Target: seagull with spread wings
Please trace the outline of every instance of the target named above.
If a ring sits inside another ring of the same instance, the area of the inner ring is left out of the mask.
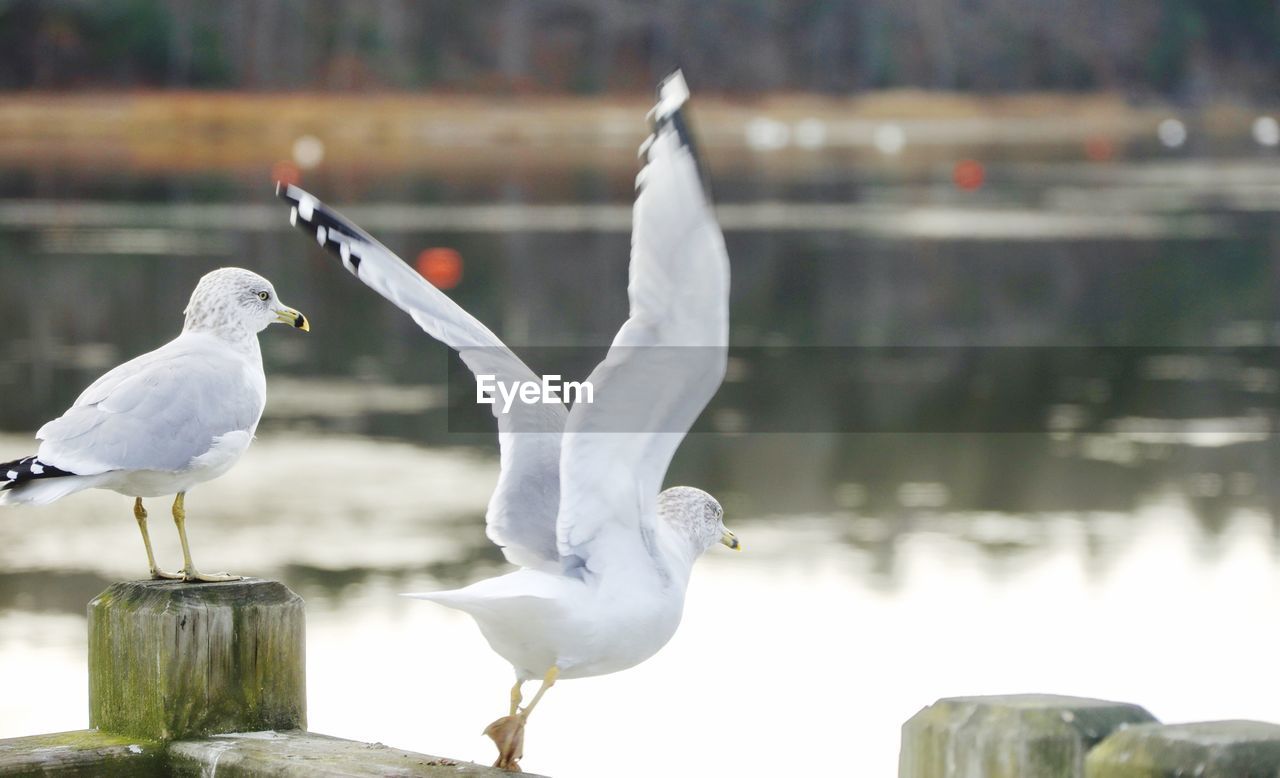
[[[613,673],[646,661],[670,640],[679,622],[694,561],[718,542],[737,550],[740,542],[723,525],[723,509],[710,494],[690,487],[661,488],[669,463],[682,439],[722,382],[727,360],[729,261],[683,113],[688,88],[678,70],[660,85],[653,132],[641,149],[646,162],[637,178],[629,284],[630,314],[602,363],[589,376],[594,401],[576,403],[571,411],[559,403],[493,404],[499,432],[501,473],[486,514],[487,534],[520,569],[455,590],[411,595],[470,613],[493,649],[513,665],[516,676],[508,714],[485,729],[500,750],[496,766],[514,768],[522,755],[524,723],[547,690],[558,680]],[[504,385],[539,380],[495,335],[368,234],[300,188],[287,185],[279,194],[292,204],[291,221],[336,255],[351,273],[408,314],[430,335],[454,349],[475,375],[494,376]],[[527,706],[521,708],[523,683],[539,678],[543,683]]]

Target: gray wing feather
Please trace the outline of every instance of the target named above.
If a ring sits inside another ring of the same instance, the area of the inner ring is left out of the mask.
[[[427,334],[456,350],[473,374],[495,375],[501,382],[538,381],[534,373],[491,331],[362,229],[305,191],[291,185],[281,189],[279,195],[294,206],[290,217],[294,223],[340,259],[346,269],[375,291],[412,317]],[[498,403],[492,406],[499,432],[501,472],[486,515],[487,534],[513,563],[534,567],[559,566],[554,525],[559,504],[559,465],[561,437],[568,411],[561,403],[537,404],[515,403],[506,414]]]
[[[661,86],[654,134],[645,144],[647,163],[637,179],[629,284],[630,316],[617,335],[605,359],[588,378],[596,393],[593,404],[575,404],[567,423],[561,466],[562,501],[557,525],[559,553],[595,568],[594,557],[603,554],[632,554],[644,547],[641,540],[652,532],[656,518],[655,501],[674,451],[723,380],[727,357],[729,272],[728,256],[680,109],[689,94],[678,72]]]
[[[247,380],[242,362],[180,338],[157,350],[115,368],[86,389],[69,410],[40,429],[36,436],[42,441],[38,454],[40,461],[83,476],[117,470],[153,470],[174,472],[186,469],[193,459],[209,451],[215,439],[229,432],[254,430],[260,417],[264,399]]]

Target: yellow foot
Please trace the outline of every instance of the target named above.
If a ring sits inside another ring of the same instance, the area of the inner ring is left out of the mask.
[[[182,573],[172,573],[156,568],[152,568],[150,572],[152,580],[184,580],[186,576]]]
[[[522,758],[522,754],[524,735],[525,717],[519,713],[498,719],[486,727],[483,734],[491,738],[499,750],[499,756],[493,767],[511,771],[519,771],[518,759]]]
[[[183,581],[192,582],[230,582],[243,580],[243,576],[232,575],[227,573],[201,573],[197,570],[188,571],[184,570],[181,577]]]

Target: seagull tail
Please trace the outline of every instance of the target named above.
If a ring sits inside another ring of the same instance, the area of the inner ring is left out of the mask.
[[[93,476],[81,476],[41,462],[35,455],[0,464],[0,505],[15,504],[46,504],[74,492],[96,485],[100,478]]]
[[[435,592],[431,592],[401,593],[400,596],[409,598],[435,601],[440,602],[445,602],[449,599],[448,595],[452,594],[452,591],[439,591]]]
[[[433,603],[474,615],[476,605],[480,601],[465,595],[458,597],[459,588],[445,591],[411,591],[401,592],[402,598],[409,598],[417,600],[429,600]]]

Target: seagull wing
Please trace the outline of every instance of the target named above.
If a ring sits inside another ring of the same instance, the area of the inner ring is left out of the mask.
[[[500,382],[539,381],[532,371],[491,331],[358,226],[299,187],[291,185],[277,188],[279,196],[293,205],[290,221],[315,239],[323,247],[341,259],[344,267],[376,292],[410,315],[426,333],[454,349],[474,375],[494,375]],[[559,500],[559,464],[561,439],[568,411],[561,403],[539,404],[514,403],[505,414],[499,402],[492,406],[498,424],[501,466],[499,480],[486,514],[487,534],[514,564],[558,569],[559,559],[555,539],[555,521]]]
[[[266,399],[261,389],[248,379],[242,361],[223,352],[204,336],[183,336],[156,350],[114,368],[91,385],[62,416],[44,425],[38,432],[40,462],[81,476],[120,470],[182,471],[191,466],[192,460],[208,452],[219,437],[232,432],[252,432],[259,420]]]
[[[615,338],[605,359],[588,378],[594,393],[593,403],[576,403],[567,422],[560,468],[561,504],[557,522],[557,541],[567,567],[603,568],[603,560],[646,552],[657,559],[654,541],[657,497],[670,461],[681,440],[721,384],[727,363],[729,262],[720,228],[717,224],[682,109],[689,92],[678,70],[660,86],[652,135],[641,148],[647,162],[638,175],[629,276],[630,315]]]

